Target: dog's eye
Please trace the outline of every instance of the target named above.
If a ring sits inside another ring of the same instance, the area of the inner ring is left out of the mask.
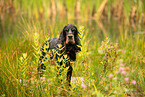
[[[68,29],[66,29],[64,30],[68,32]]]
[[[70,30],[74,31],[77,29],[73,28]]]

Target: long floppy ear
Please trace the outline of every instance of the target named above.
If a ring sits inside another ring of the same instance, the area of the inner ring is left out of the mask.
[[[64,29],[63,29],[59,37],[59,41],[62,45],[63,44],[65,40]]]

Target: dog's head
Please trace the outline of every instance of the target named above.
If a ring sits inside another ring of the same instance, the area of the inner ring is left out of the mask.
[[[65,40],[66,38],[66,44],[75,44],[75,38],[78,32],[76,27],[74,25],[70,24],[69,24],[65,26],[63,30],[64,36],[65,38],[66,36]]]
[[[65,48],[65,50],[70,59],[71,60],[75,61],[76,59],[76,52],[82,51],[81,50],[81,49],[80,45],[81,47],[80,38],[78,34],[79,34],[77,27],[71,24],[69,24],[65,26],[62,31],[59,38],[59,43],[61,43]]]
[[[79,34],[78,36],[79,33],[77,27],[71,24],[69,24],[65,26],[62,31],[60,35],[59,39],[66,43],[66,45],[73,44],[80,45],[81,46],[79,38]]]

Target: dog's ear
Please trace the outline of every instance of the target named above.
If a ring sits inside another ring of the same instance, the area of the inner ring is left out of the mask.
[[[59,37],[59,39],[60,43],[64,43],[65,39],[65,36],[64,29],[63,29]]]

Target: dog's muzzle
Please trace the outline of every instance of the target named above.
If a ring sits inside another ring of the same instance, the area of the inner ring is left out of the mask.
[[[71,40],[73,37],[73,35],[68,35],[68,39]]]
[[[73,34],[70,34],[66,35],[66,44],[75,44],[74,35]]]

